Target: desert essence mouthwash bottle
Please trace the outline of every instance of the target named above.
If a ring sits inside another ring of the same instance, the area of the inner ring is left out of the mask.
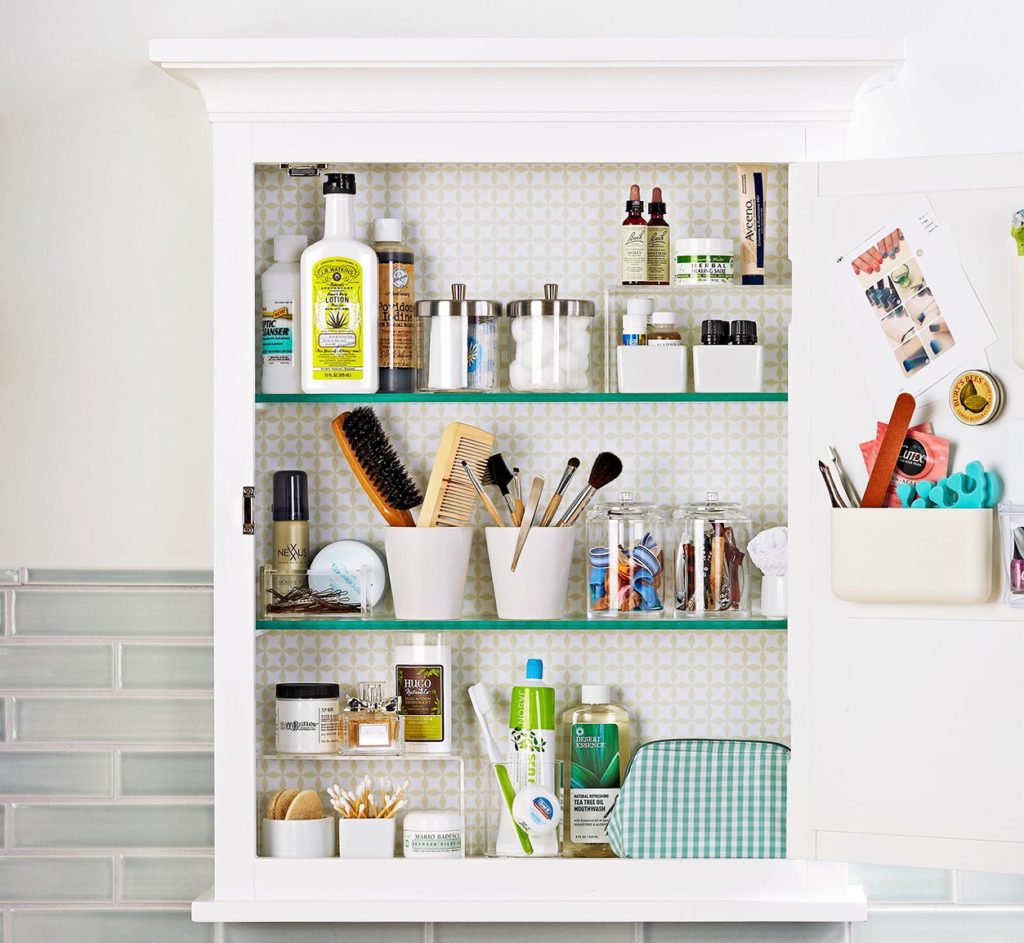
[[[611,703],[610,688],[606,685],[585,685],[581,688],[581,705],[566,710],[562,716],[570,774],[563,818],[563,855],[570,857],[614,857],[607,839],[608,820],[618,798],[622,779],[631,755],[630,719],[625,709]]]

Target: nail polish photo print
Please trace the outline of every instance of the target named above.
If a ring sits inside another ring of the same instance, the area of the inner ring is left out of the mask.
[[[865,298],[879,320],[880,327],[893,348],[896,361],[905,376],[910,377],[927,367],[929,363],[953,348],[956,342],[947,327],[941,342],[933,346],[925,324],[929,317],[938,317],[938,309],[931,291],[927,285],[919,262],[900,229],[896,228],[851,261],[851,267],[862,285],[866,285],[864,292]]]
[[[928,200],[920,200],[901,214],[899,223],[882,227],[852,250],[837,258],[829,283],[832,295],[864,361],[869,384],[881,400],[891,401],[893,394],[906,391],[927,402],[942,394],[937,385],[969,358],[984,358],[984,349],[996,339],[994,331],[963,270],[950,230],[939,223]]]

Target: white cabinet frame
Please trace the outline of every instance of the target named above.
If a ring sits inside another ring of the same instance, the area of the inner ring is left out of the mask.
[[[891,79],[903,61],[903,43],[871,40],[631,40],[627,47],[619,40],[337,39],[255,40],[153,40],[150,59],[203,93],[213,126],[215,433],[215,888],[192,908],[196,920],[722,920],[848,921],[865,918],[864,892],[847,886],[846,866],[803,861],[536,861],[364,862],[359,869],[369,883],[353,889],[340,860],[286,862],[256,858],[254,539],[242,533],[242,489],[254,482],[253,321],[254,273],[254,164],[295,162],[613,162],[800,161],[842,156],[852,104],[861,86]],[[611,871],[618,899],[607,899]],[[401,113],[384,108],[388,100],[401,103]],[[372,886],[389,888],[374,899]]]

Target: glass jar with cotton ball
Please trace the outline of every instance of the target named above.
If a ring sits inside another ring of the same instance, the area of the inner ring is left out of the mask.
[[[590,389],[591,357],[591,331],[596,312],[595,303],[586,300],[558,298],[558,284],[545,284],[543,299],[523,299],[510,302],[507,309],[511,324],[513,354],[509,366],[509,385],[512,390],[523,392],[558,391],[585,392]]]

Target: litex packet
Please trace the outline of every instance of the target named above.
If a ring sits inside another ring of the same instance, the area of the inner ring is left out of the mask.
[[[913,484],[921,480],[936,481],[947,476],[949,464],[949,441],[934,435],[931,424],[925,423],[910,428],[905,438],[883,501],[885,507],[902,507],[897,492],[897,485],[901,483]],[[887,429],[887,423],[877,422],[876,439],[859,445],[869,476],[873,468],[881,442]]]

